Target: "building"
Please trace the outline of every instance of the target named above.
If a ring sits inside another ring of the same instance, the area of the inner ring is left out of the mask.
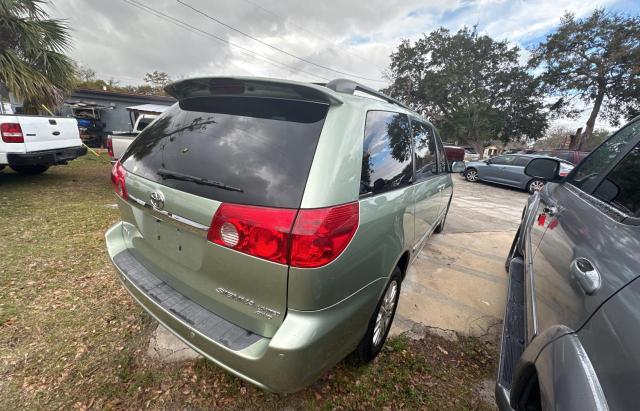
[[[174,98],[166,96],[154,96],[132,93],[86,89],[76,89],[69,98],[65,99],[65,105],[73,110],[76,115],[78,110],[92,111],[97,116],[96,120],[103,124],[102,132],[107,134],[113,131],[124,131],[131,130],[135,119],[135,115],[133,111],[126,109],[135,106],[147,105],[145,107],[162,106],[169,106],[176,102]],[[72,115],[72,113],[67,112],[66,115]]]

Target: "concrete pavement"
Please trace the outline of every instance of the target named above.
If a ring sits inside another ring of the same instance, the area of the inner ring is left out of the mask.
[[[395,335],[410,330],[420,330],[426,326],[438,329],[455,331],[464,335],[487,336],[492,337],[498,335],[504,313],[507,279],[503,264],[519,224],[522,210],[529,194],[518,190],[481,183],[469,183],[458,175],[454,175],[454,195],[444,232],[432,236],[410,269],[402,285],[402,291],[391,334]]]

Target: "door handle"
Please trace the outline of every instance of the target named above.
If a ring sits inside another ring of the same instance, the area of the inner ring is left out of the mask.
[[[553,216],[557,214],[558,210],[557,206],[545,206],[542,211],[546,214],[550,216]]]
[[[585,292],[586,294],[591,295],[595,293],[600,288],[602,283],[600,273],[588,259],[580,257],[573,260],[571,264],[571,272],[578,280],[578,282]]]
[[[60,132],[59,131],[55,131],[51,133],[55,136],[59,136],[60,134]]]
[[[437,191],[440,191],[445,190],[443,189],[447,186],[444,184],[440,184],[442,185],[437,186]]]

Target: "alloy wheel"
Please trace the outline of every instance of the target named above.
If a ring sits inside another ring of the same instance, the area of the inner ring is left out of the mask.
[[[395,308],[397,299],[398,288],[398,284],[396,280],[393,280],[388,286],[377,314],[373,336],[373,345],[378,346],[383,341],[390,326]]]
[[[473,170],[470,170],[466,172],[465,176],[468,181],[473,182],[477,181],[478,178],[477,171]]]
[[[544,182],[539,180],[537,180],[530,183],[529,191],[532,193],[542,190],[544,187]]]

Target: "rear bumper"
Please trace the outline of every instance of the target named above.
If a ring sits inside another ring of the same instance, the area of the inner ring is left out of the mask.
[[[288,393],[304,388],[353,350],[364,333],[369,318],[374,308],[380,288],[384,286],[384,279],[372,283],[338,304],[320,311],[304,311],[288,310],[283,323],[272,338],[262,337],[225,320],[190,301],[157,278],[138,261],[124,243],[122,232],[124,223],[120,222],[111,228],[106,234],[108,252],[123,285],[138,303],[151,315],[184,342],[205,357],[233,374],[269,391]]]
[[[63,164],[87,153],[87,149],[83,146],[78,147],[72,147],[34,152],[24,153],[7,153],[7,161],[10,166],[19,166],[38,165],[51,166],[49,165]]]

